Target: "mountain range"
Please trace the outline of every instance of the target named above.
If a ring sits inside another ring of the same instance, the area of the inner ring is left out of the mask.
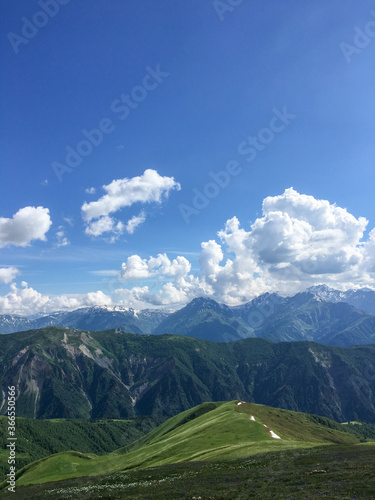
[[[355,290],[339,291],[324,285],[319,285],[308,288],[306,291],[314,294],[315,296],[320,298],[329,302],[345,302],[357,308],[370,313],[375,314],[375,293],[372,289],[365,287]]]
[[[345,346],[375,343],[375,315],[364,312],[344,302],[328,302],[319,298],[310,292],[304,292],[288,298],[283,298],[275,294],[266,294],[245,305],[230,308],[219,304],[212,300],[203,298],[195,299],[184,308],[169,316],[162,321],[153,333],[169,333],[177,335],[185,335],[202,339],[227,342],[243,338],[252,337],[269,339],[275,342],[309,340],[329,345]]]
[[[173,311],[161,309],[160,310],[154,309],[136,310],[132,308],[117,306],[112,307],[108,306],[94,306],[81,308],[73,311],[60,311],[45,315],[37,315],[29,317],[17,315],[0,315],[0,332],[4,334],[12,333],[29,329],[36,329],[51,326],[56,326],[67,327],[97,331],[115,328],[134,333],[145,334],[152,333],[156,326]]]
[[[329,345],[345,346],[375,343],[375,292],[366,288],[354,291],[342,292],[323,286],[316,286],[290,297],[283,297],[275,293],[261,295],[247,304],[231,307],[203,297],[192,300],[188,305],[177,311],[147,309],[138,311],[131,308],[100,306],[79,309],[71,312],[57,312],[45,316],[27,317],[6,315],[0,316],[0,332],[5,333],[56,326],[97,331],[116,329],[139,334],[158,334],[170,333],[176,335],[182,335],[219,342],[225,342],[252,337],[265,338],[276,342],[289,341],[309,340]]]
[[[125,418],[140,415],[152,415],[158,417],[169,417],[205,401],[228,401],[236,398],[277,407],[321,415],[339,421],[363,420],[375,423],[375,345],[344,348],[327,346],[311,342],[284,342],[276,343],[263,339],[250,338],[224,343],[212,342],[178,335],[138,335],[117,331],[91,332],[65,328],[50,327],[0,336],[0,385],[2,392],[0,403],[0,414],[4,414],[7,386],[15,385],[17,395],[17,415],[32,418]]]

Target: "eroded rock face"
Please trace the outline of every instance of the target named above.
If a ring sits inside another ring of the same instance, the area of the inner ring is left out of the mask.
[[[173,336],[148,337],[117,332],[91,332],[51,327],[45,329],[8,335],[0,338],[0,413],[5,413],[7,385],[15,385],[17,393],[17,416],[40,418],[124,418],[139,415],[171,416],[205,401],[218,401],[238,399],[326,416],[339,421],[361,419],[375,422],[375,346],[344,348],[332,347],[306,342],[276,344],[260,339],[247,339],[229,344],[220,344],[195,339]]]
[[[109,416],[113,418],[135,416],[135,407],[152,385],[174,368],[174,361],[160,358],[130,354],[124,366],[120,367],[115,355],[110,357],[97,342],[90,333],[72,329],[60,329],[54,328],[53,342],[44,342],[27,345],[9,356],[3,368],[3,388],[0,403],[2,409],[6,403],[5,390],[8,385],[15,385],[18,397],[17,415],[38,418],[70,417],[99,418]]]

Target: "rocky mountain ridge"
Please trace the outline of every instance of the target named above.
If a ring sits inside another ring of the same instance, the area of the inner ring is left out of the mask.
[[[206,401],[225,401],[240,399],[282,408],[316,414],[340,421],[364,420],[375,423],[375,345],[344,348],[325,346],[311,342],[273,343],[263,339],[247,339],[226,343],[216,343],[187,337],[170,335],[138,335],[115,331],[93,332],[53,327],[0,336],[0,413],[4,414],[7,387],[14,384],[17,395],[17,415],[34,418],[125,418],[137,415],[153,415],[157,417],[168,417]]]
[[[43,316],[38,315],[29,318],[7,315],[0,316],[0,332],[5,333],[54,326],[66,327],[96,331],[114,329],[140,334],[158,334],[168,333],[183,335],[219,342],[228,342],[244,338],[257,337],[269,339],[276,342],[285,341],[311,340],[325,344],[344,346],[375,343],[375,315],[370,311],[375,311],[375,292],[367,288],[342,292],[321,285],[290,297],[283,297],[275,293],[266,293],[245,304],[233,307],[218,303],[210,298],[196,298],[180,310],[175,311],[156,309],[137,310],[119,306],[98,306],[83,308],[74,311],[53,313]]]

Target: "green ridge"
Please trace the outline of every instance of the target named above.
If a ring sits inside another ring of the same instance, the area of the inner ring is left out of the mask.
[[[91,332],[51,327],[43,329],[0,336],[0,385],[5,394],[8,386],[17,383],[17,416],[37,419],[74,418],[97,419],[101,418],[122,419],[145,415],[167,418],[207,401],[230,401],[237,398],[282,408],[325,416],[337,421],[360,421],[375,422],[373,403],[375,387],[368,375],[375,363],[375,346],[360,346],[347,348],[323,346],[312,342],[274,343],[261,339],[246,339],[228,343],[211,342],[175,335],[145,336],[113,331]],[[5,413],[7,408],[3,405],[0,413]]]
[[[98,421],[58,419],[48,420],[37,420],[16,417],[17,449],[15,466],[18,470],[30,463],[53,454],[74,449],[84,453],[94,453],[99,455],[111,452],[138,439],[158,425],[157,419],[150,417],[140,417],[130,420],[102,420]],[[0,417],[0,482],[4,479],[9,471],[9,466],[7,462],[10,453],[6,448],[7,442],[7,417]]]
[[[354,435],[336,429],[337,424],[324,418],[319,424],[314,416],[248,403],[238,405],[237,402],[206,403],[173,417],[131,446],[103,456],[73,452],[59,453],[29,465],[18,473],[17,485],[37,484],[84,476],[93,476],[121,471],[166,465],[180,462],[201,461],[213,461],[238,458],[266,452],[303,448],[332,444],[351,445],[360,442]],[[269,429],[276,433],[282,439],[275,439],[270,436]],[[250,420],[253,415],[256,421]]]

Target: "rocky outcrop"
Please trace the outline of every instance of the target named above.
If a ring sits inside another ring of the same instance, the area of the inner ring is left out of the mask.
[[[0,336],[0,413],[4,413],[7,387],[14,384],[17,394],[17,415],[34,418],[124,418],[139,415],[171,416],[206,401],[216,401],[240,399],[282,408],[316,414],[342,421],[361,419],[375,423],[375,345],[344,348],[325,346],[310,342],[274,343],[261,339],[245,339],[230,343],[215,343],[191,338],[167,335],[155,336],[144,336],[112,331],[104,332],[92,332],[51,327],[49,328]]]

